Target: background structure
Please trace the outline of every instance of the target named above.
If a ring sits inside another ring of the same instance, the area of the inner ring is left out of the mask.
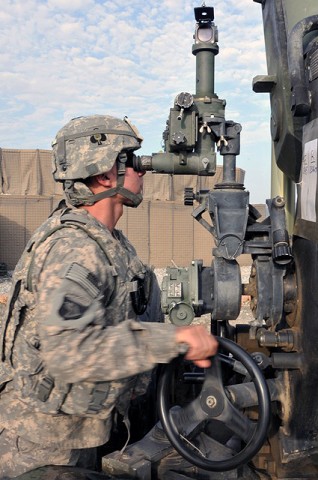
[[[195,192],[201,189],[210,189],[222,180],[222,167],[218,167],[215,177],[175,176],[148,173],[144,178],[144,201],[137,209],[126,208],[118,226],[125,233],[135,246],[139,255],[143,261],[157,268],[161,268],[173,264],[180,266],[188,266],[193,259],[202,259],[205,265],[210,265],[212,258],[213,238],[191,215],[195,206],[183,206],[184,187],[193,187]],[[53,181],[51,173],[51,151],[39,150],[0,149],[0,261],[7,265],[8,270],[13,270],[27,242],[35,229],[46,219],[62,197],[62,187]],[[244,184],[244,171],[237,168],[237,181]],[[249,256],[243,256],[239,261],[245,264],[250,262]],[[264,206],[255,206],[262,210]]]

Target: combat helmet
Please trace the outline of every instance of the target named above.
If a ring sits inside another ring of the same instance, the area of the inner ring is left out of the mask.
[[[130,198],[135,207],[143,200],[140,195],[133,194],[123,187],[125,170],[129,154],[140,148],[142,139],[136,127],[132,125],[126,116],[123,120],[107,115],[93,115],[91,116],[74,118],[59,130],[52,144],[53,152],[53,177],[56,182],[63,182],[64,192],[68,201],[73,205],[91,205],[102,198],[112,196],[118,193]],[[94,195],[88,187],[82,182],[87,178],[110,171],[117,161],[117,186],[100,194]]]

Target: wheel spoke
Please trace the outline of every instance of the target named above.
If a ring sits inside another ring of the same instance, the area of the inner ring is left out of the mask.
[[[250,440],[254,434],[256,429],[256,423],[252,422],[248,417],[238,410],[228,401],[225,408],[223,414],[217,419],[224,422],[227,427],[247,444]]]
[[[189,404],[182,408],[172,409],[170,411],[174,423],[179,433],[186,437],[194,433],[208,417],[206,413],[201,409],[200,400],[198,397]]]

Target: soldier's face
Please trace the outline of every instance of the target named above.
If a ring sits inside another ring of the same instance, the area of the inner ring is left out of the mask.
[[[126,167],[125,174],[124,187],[126,188],[133,193],[137,194],[142,193],[143,187],[143,176],[144,176],[146,172],[137,172],[132,168],[130,167]]]

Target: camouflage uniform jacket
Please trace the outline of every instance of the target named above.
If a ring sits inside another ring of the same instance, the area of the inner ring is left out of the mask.
[[[86,448],[103,444],[108,440],[111,422],[111,413],[116,405],[123,414],[127,409],[136,375],[149,370],[157,363],[167,363],[178,353],[174,332],[175,327],[169,324],[140,322],[133,308],[130,293],[134,288],[134,278],[146,275],[146,268],[138,258],[134,249],[121,232],[116,230],[112,233],[84,210],[69,208],[56,212],[38,229],[29,242],[15,270],[13,286],[0,336],[0,348],[3,352],[0,367],[0,424],[33,442],[45,445],[57,445],[61,448]]]

